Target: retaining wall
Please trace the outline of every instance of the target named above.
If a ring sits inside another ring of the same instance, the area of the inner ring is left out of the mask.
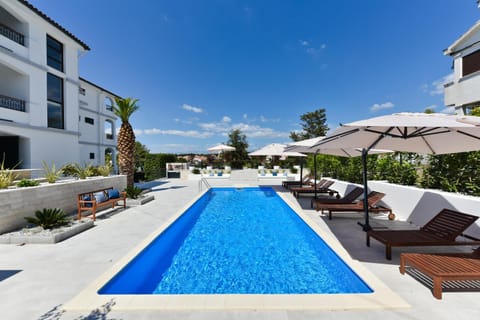
[[[26,223],[24,217],[34,215],[35,211],[45,208],[61,208],[67,213],[74,213],[77,209],[77,195],[86,192],[109,187],[113,187],[123,191],[126,186],[126,175],[116,175],[118,176],[100,177],[93,177],[81,180],[75,180],[59,182],[52,184],[44,183],[39,186],[31,187],[0,190],[0,233],[8,232],[23,227]]]

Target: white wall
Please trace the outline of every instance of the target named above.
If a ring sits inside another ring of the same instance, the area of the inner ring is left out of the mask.
[[[392,208],[398,220],[410,222],[421,227],[444,208],[450,209],[478,216],[480,217],[480,197],[475,197],[446,192],[430,189],[425,189],[388,183],[383,181],[368,181],[369,191],[377,191],[387,194],[382,200],[382,204]],[[347,188],[351,188],[356,185],[343,181],[336,180],[331,189],[338,190],[342,196]],[[467,229],[466,234],[480,238],[480,218],[476,224]]]

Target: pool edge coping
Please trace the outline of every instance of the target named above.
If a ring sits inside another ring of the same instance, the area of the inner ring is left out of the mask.
[[[337,239],[326,233],[309,217],[304,213],[299,205],[294,203],[274,186],[271,186],[277,195],[316,233],[322,238],[325,242],[373,291],[372,293],[352,294],[229,294],[199,295],[195,294],[177,295],[103,295],[96,293],[142,250],[184,213],[210,189],[207,189],[200,193],[180,209],[156,230],[149,235],[92,282],[73,298],[64,304],[62,308],[66,310],[93,310],[105,305],[110,305],[113,310],[131,311],[140,310],[183,310],[187,311],[198,310],[343,310],[409,308],[409,304],[382,282],[357,260],[352,259]],[[229,187],[214,187],[217,188],[233,188]]]

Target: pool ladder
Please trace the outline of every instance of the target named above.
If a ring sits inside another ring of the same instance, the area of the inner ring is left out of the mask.
[[[198,189],[199,187],[199,191],[200,193],[203,189],[203,187],[206,187],[206,189],[210,189],[211,187],[211,186],[206,178],[202,178],[199,180]]]

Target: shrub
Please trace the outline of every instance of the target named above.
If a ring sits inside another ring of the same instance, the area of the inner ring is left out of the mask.
[[[200,174],[200,169],[196,168],[195,167],[192,171],[193,174]]]
[[[18,178],[18,176],[13,170],[4,168],[4,163],[5,159],[3,157],[1,165],[0,166],[0,189],[5,189],[12,184],[14,180]]]
[[[70,163],[72,164],[67,164],[61,168],[62,171],[65,175],[72,176],[76,177],[80,179],[84,179],[87,177],[93,176],[94,174],[94,167],[90,164],[86,164],[83,166],[77,163]]]
[[[50,229],[68,224],[69,220],[65,213],[64,213],[62,209],[56,208],[44,208],[42,211],[38,210],[35,213],[35,217],[25,217],[25,220],[28,222],[41,227],[45,229]]]
[[[112,166],[109,164],[104,164],[106,165],[94,167],[94,171],[95,175],[100,175],[105,177],[109,176],[112,170]]]
[[[43,169],[44,169],[45,177],[48,183],[55,183],[63,172],[63,171],[61,168],[57,170],[55,165],[52,161],[52,165],[50,168],[48,165],[45,161],[42,161]]]
[[[124,190],[126,193],[127,197],[133,199],[137,199],[140,194],[141,194],[143,190],[141,188],[134,186],[129,186]]]
[[[293,167],[291,169],[290,167],[290,172],[293,174],[297,174],[298,170],[297,168]]]
[[[38,186],[40,184],[39,181],[35,180],[27,179],[23,179],[17,183],[17,187],[27,187]]]
[[[146,181],[154,180],[159,178],[166,177],[166,163],[174,162],[178,161],[176,155],[172,154],[148,154],[145,159],[144,167],[145,177]]]

